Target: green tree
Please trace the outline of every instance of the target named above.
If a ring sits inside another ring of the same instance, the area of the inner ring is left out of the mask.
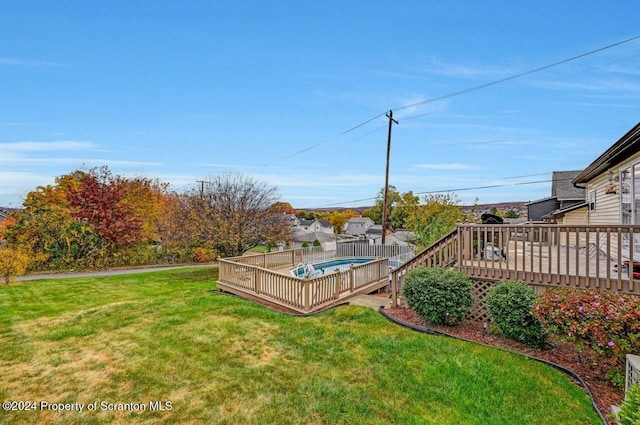
[[[302,211],[298,211],[297,217],[301,219],[306,219],[310,220],[315,218],[316,217],[314,212],[303,210]]]
[[[504,215],[504,218],[515,219],[515,218],[519,218],[519,214],[514,210],[512,209],[510,209],[506,211]]]
[[[500,216],[502,216],[501,212],[497,209],[498,208],[494,206],[489,210],[489,214],[490,214],[502,217]]]
[[[409,217],[416,212],[420,205],[420,198],[411,191],[402,194],[398,199],[389,216],[389,226],[394,229],[405,228]]]
[[[425,247],[430,245],[454,229],[457,223],[469,220],[469,218],[462,210],[454,194],[451,193],[426,195],[424,198],[424,204],[412,211],[406,222],[408,228],[412,229],[421,245]]]
[[[384,188],[382,188],[376,197],[375,205],[363,212],[362,216],[371,218],[376,224],[382,224],[384,203]],[[387,200],[387,213],[389,218],[393,210],[398,202],[401,202],[401,196],[394,185],[389,185]]]

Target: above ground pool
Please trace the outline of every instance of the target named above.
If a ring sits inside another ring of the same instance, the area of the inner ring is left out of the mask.
[[[297,267],[291,270],[292,275],[301,278],[307,277],[308,278],[314,278],[326,274],[335,272],[336,270],[345,271],[349,269],[351,265],[356,265],[370,262],[376,260],[376,258],[344,258],[342,259],[331,260],[310,264],[301,264]]]

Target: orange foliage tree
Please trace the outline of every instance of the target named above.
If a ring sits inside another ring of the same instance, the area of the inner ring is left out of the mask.
[[[28,194],[22,209],[13,214],[15,222],[6,226],[5,234],[9,243],[27,252],[35,258],[47,258],[44,264],[36,264],[34,268],[53,269],[87,268],[111,265],[114,257],[122,257],[120,250],[142,244],[156,236],[156,221],[158,210],[158,202],[163,186],[152,180],[141,178],[129,179],[112,175],[106,167],[92,169],[88,172],[78,170],[56,178],[56,184],[38,188]]]
[[[29,264],[29,259],[28,255],[17,250],[6,248],[0,248],[0,277],[2,277],[6,285],[9,285],[15,278],[15,277],[23,275],[26,271]]]

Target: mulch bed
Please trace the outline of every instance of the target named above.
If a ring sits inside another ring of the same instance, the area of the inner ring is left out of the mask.
[[[440,326],[429,324],[420,319],[412,309],[403,307],[392,309],[384,309],[387,314],[397,320],[406,324],[441,332],[465,339],[538,358],[559,365],[572,371],[581,377],[591,392],[598,408],[608,418],[611,424],[616,424],[610,417],[612,405],[620,406],[624,397],[623,389],[615,387],[607,377],[607,373],[613,365],[612,361],[601,356],[590,350],[586,349],[579,353],[573,344],[551,340],[550,347],[543,349],[533,348],[515,341],[490,333],[484,328],[482,323],[475,321],[468,321],[456,326]]]

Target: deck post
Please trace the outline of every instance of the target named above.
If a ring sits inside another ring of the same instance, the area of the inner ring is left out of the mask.
[[[355,290],[355,272],[354,267],[352,264],[349,269],[350,289],[350,291],[352,294]]]
[[[255,271],[254,276],[254,285],[255,283],[254,291],[257,293],[255,294],[259,294],[261,290],[261,277],[260,270],[261,269],[257,268],[253,271]]]
[[[310,294],[309,279],[305,278],[302,284],[304,285],[304,310],[309,312],[310,308]]]
[[[334,292],[334,298],[337,299],[339,298],[341,285],[342,281],[342,273],[338,273],[336,276]]]
[[[397,272],[393,272],[392,275],[391,287],[392,291],[392,308],[396,308],[398,307],[397,296],[397,282],[398,278],[397,276]]]

